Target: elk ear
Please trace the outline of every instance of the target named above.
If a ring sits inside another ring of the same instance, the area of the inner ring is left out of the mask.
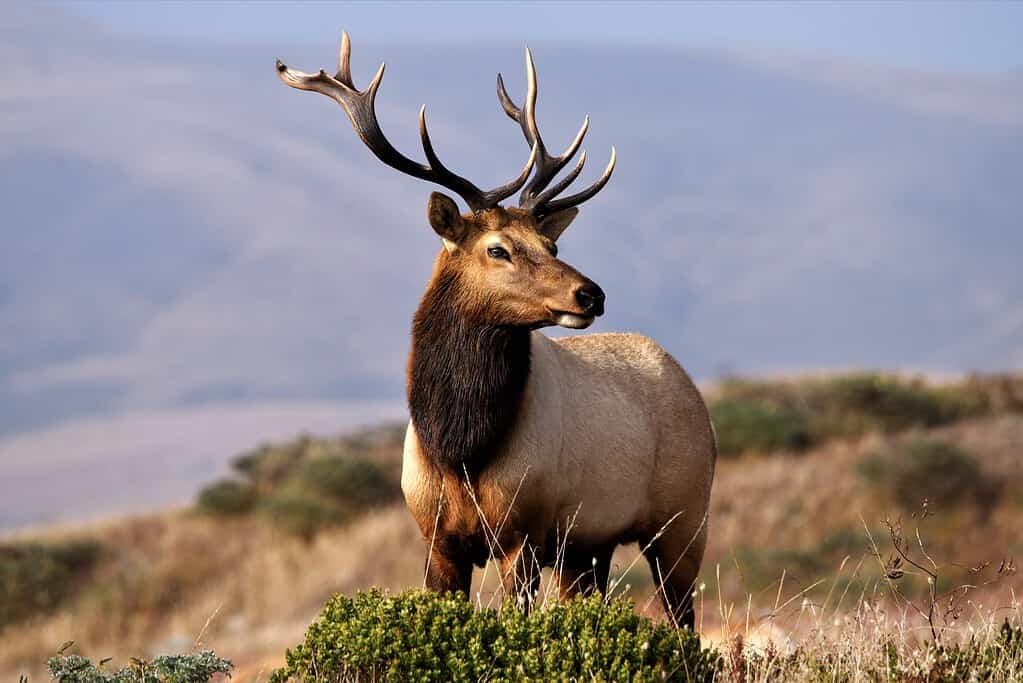
[[[466,226],[455,202],[443,193],[434,192],[429,196],[428,211],[428,219],[435,232],[443,239],[445,248],[453,252],[458,243],[464,236],[466,232]]]
[[[571,223],[577,215],[579,210],[575,206],[553,214],[542,219],[538,227],[538,231],[543,235],[553,241],[557,241],[561,234]]]

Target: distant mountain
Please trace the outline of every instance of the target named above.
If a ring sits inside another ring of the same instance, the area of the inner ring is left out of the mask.
[[[322,97],[290,90],[277,81],[272,64],[276,56],[301,69],[333,68],[339,29],[315,30],[306,44],[178,45],[121,38],[44,7],[15,5],[0,28],[0,207],[0,435],[47,429],[69,420],[118,418],[150,411],[167,412],[305,402],[401,401],[409,322],[438,245],[423,216],[429,186],[383,167],[358,141],[340,109]],[[827,60],[613,46],[533,45],[540,73],[539,119],[552,149],[568,142],[585,113],[591,114],[588,179],[598,173],[613,142],[620,153],[614,180],[564,236],[561,254],[608,291],[608,313],[593,330],[638,330],[657,338],[697,376],[859,366],[955,370],[1023,367],[1023,288],[1018,255],[1023,252],[1023,82],[858,66]],[[389,66],[378,100],[379,116],[395,146],[418,158],[416,113],[427,102],[435,147],[448,165],[486,186],[509,179],[528,154],[518,129],[501,112],[493,88],[499,70],[517,99],[524,89],[521,45],[387,45],[356,34],[352,66],[361,85],[385,58]]]

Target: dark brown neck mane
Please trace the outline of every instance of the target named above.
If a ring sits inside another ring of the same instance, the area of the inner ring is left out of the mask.
[[[486,323],[483,312],[466,310],[457,273],[442,269],[430,284],[414,317],[412,350],[409,364],[408,399],[411,416],[421,448],[428,459],[439,468],[459,474],[477,475],[492,458],[517,417],[530,370],[530,328]]]

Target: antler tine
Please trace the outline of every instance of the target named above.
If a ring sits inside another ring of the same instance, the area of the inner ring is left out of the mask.
[[[519,124],[528,143],[538,143],[539,159],[536,173],[520,198],[520,207],[529,208],[534,205],[537,195],[541,192],[576,153],[588,129],[589,121],[587,116],[574,140],[561,155],[555,156],[549,154],[539,132],[535,116],[535,108],[538,92],[535,64],[530,51],[527,47],[526,53],[527,90],[522,109],[516,106],[507,93],[503,81],[503,77],[499,73],[497,83],[498,97],[507,115]]]
[[[343,30],[341,43],[338,58],[338,69],[335,78],[339,81],[354,89],[355,87],[352,78],[350,68],[350,38],[348,32]]]
[[[457,193],[474,212],[490,208],[523,186],[538,155],[535,144],[525,170],[512,182],[490,191],[483,191],[468,180],[453,173],[442,164],[434,151],[426,128],[424,107],[420,114],[420,134],[429,165],[424,165],[408,158],[396,150],[387,139],[380,128],[375,112],[375,98],[385,70],[385,65],[381,65],[369,86],[363,92],[357,89],[352,80],[350,68],[350,37],[344,31],[338,57],[338,72],[332,77],[322,69],[316,74],[308,74],[288,67],[279,60],[275,61],[278,74],[284,83],[294,88],[316,92],[327,96],[339,103],[345,111],[359,137],[375,156],[386,164],[406,174],[441,185]]]
[[[580,155],[580,157],[574,169],[563,177],[562,179],[546,190],[536,198],[537,206],[541,206],[545,203],[549,201],[567,188],[578,176],[581,172],[586,161],[586,153],[584,149]]]
[[[436,154],[429,136],[425,116],[426,106],[422,105],[420,112],[420,135],[425,155],[430,166],[436,175],[434,181],[456,191],[464,197],[463,191],[455,188],[467,184],[465,191],[475,191],[480,193],[480,209],[494,206],[521,188],[528,178],[536,158],[537,148],[534,146],[525,166],[517,178],[506,184],[489,191],[481,191],[466,180],[458,176],[445,167]],[[474,207],[473,210],[480,210]]]
[[[498,74],[497,85],[498,97],[506,114],[519,124],[527,141],[538,148],[538,158],[535,174],[520,196],[520,207],[528,209],[538,216],[546,215],[579,203],[592,196],[606,183],[610,176],[610,169],[591,188],[563,200],[552,202],[553,198],[568,187],[578,176],[585,162],[584,152],[575,168],[560,181],[545,191],[547,187],[578,150],[588,130],[590,117],[585,117],[581,127],[572,142],[561,155],[553,156],[548,153],[539,132],[535,116],[535,108],[538,90],[535,66],[531,52],[527,47],[526,57],[527,93],[520,109],[507,94],[502,75]],[[614,159],[608,168],[613,169]]]
[[[468,202],[473,211],[480,211],[488,208],[487,198],[482,190],[467,180],[450,172],[447,167],[443,165],[434,150],[434,146],[430,139],[430,134],[427,130],[427,105],[423,104],[419,109],[419,137],[422,141],[422,149],[427,155],[427,162],[433,172],[433,181],[458,193]]]
[[[589,187],[578,193],[563,198],[545,202],[539,206],[536,211],[539,215],[551,215],[559,211],[576,206],[589,199],[600,191],[610,179],[616,164],[616,150],[612,145],[609,163],[599,179]]]
[[[534,143],[529,157],[519,177],[508,183],[495,189],[485,193],[495,205],[518,191],[526,182],[538,157],[539,151],[538,145]]]

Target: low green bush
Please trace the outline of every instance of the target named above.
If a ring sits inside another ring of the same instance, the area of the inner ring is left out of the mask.
[[[255,507],[258,497],[258,493],[253,485],[235,480],[222,480],[205,487],[200,491],[197,501],[197,507],[199,511],[208,514],[227,516],[247,514]]]
[[[895,432],[914,427],[931,427],[956,421],[986,411],[986,403],[971,403],[973,397],[941,387],[932,387],[920,381],[879,374],[866,373],[807,381],[806,401],[809,409],[816,417],[818,433],[823,437],[836,436],[854,436],[870,431]]]
[[[726,456],[751,451],[800,451],[832,439],[855,437],[873,431],[892,433],[912,428],[928,428],[998,411],[1018,411],[1023,403],[1020,381],[1012,376],[972,377],[963,382],[946,385],[929,385],[920,380],[876,373],[854,373],[835,377],[794,380],[749,380],[733,378],[722,382],[709,406],[721,453]]]
[[[319,440],[305,435],[280,445],[265,445],[236,457],[233,464],[238,477],[213,483],[200,491],[195,507],[201,513],[222,516],[245,515],[255,511],[271,519],[278,528],[310,540],[320,529],[347,523],[377,506],[401,499],[398,469],[400,461],[401,429],[391,427],[361,431],[349,437]]]
[[[1018,680],[1023,673],[1023,629],[1004,621],[997,636],[987,643],[971,642],[946,646],[940,645],[933,648],[933,664],[930,668],[928,680],[937,683],[958,683],[962,681],[1001,681]],[[896,670],[908,671],[914,673],[913,669],[920,666],[919,659],[902,665],[896,661]]]
[[[311,492],[335,501],[348,510],[354,512],[395,500],[401,495],[400,486],[386,475],[379,466],[374,463],[358,459],[332,456],[312,459],[305,462],[298,468],[294,476],[294,481],[302,490]]]
[[[308,541],[312,539],[318,531],[326,527],[342,524],[349,518],[338,508],[315,497],[298,494],[283,493],[269,496],[259,502],[259,512],[269,518],[276,527],[285,532],[302,538]]]
[[[878,487],[906,510],[918,510],[924,500],[940,508],[949,508],[971,503],[977,505],[986,516],[999,501],[1003,490],[1001,482],[983,472],[974,458],[961,448],[943,441],[914,436],[898,440],[886,448],[865,457],[858,465],[859,473],[872,484]]]
[[[273,488],[279,485],[293,473],[297,465],[310,456],[310,452],[322,448],[321,442],[304,435],[289,442],[278,445],[264,445],[235,457],[232,463],[234,469],[259,488]]]
[[[725,456],[736,455],[746,451],[803,450],[812,444],[808,421],[801,412],[786,407],[744,398],[730,398],[726,397],[713,402],[710,407],[711,418],[715,428],[719,452]]]
[[[89,574],[102,557],[103,547],[99,542],[92,540],[70,540],[57,542],[12,542],[0,544],[0,628],[8,624],[49,611],[76,592],[87,581]]]
[[[206,683],[219,674],[229,675],[233,667],[230,661],[216,656],[212,651],[156,657],[152,662],[133,658],[131,665],[117,670],[105,670],[106,659],[97,665],[83,656],[58,654],[47,662],[53,682],[62,683]]]
[[[698,637],[688,630],[679,631],[635,614],[631,602],[619,599],[606,603],[598,596],[549,605],[526,614],[509,602],[501,610],[477,609],[463,597],[411,591],[390,597],[374,590],[351,598],[338,594],[328,602],[318,620],[309,627],[304,642],[286,653],[286,666],[272,674],[271,683],[329,681],[443,681],[447,683],[487,681],[712,681],[721,665],[716,651],[701,648]]]

